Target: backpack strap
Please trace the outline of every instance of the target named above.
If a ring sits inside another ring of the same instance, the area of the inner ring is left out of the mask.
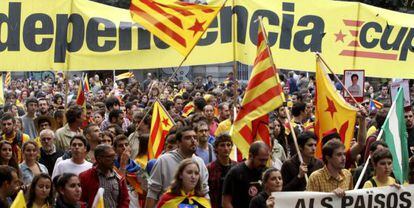
[[[377,187],[377,184],[373,178],[370,178],[369,180],[371,183],[373,187]]]

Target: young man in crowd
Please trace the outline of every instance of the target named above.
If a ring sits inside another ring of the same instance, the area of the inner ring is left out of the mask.
[[[34,139],[37,137],[37,133],[36,128],[34,123],[35,115],[36,112],[38,108],[38,101],[37,99],[33,97],[29,97],[26,101],[26,113],[25,115],[21,117],[23,124],[23,129],[25,134],[29,135],[30,139]]]
[[[65,150],[69,149],[71,139],[76,135],[82,134],[83,132],[81,128],[83,120],[84,120],[85,116],[81,107],[76,105],[69,107],[66,113],[66,117],[67,123],[61,128],[56,131],[56,146],[57,148],[65,151]]]

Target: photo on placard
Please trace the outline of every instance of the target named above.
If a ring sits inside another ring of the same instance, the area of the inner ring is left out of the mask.
[[[362,100],[364,93],[364,87],[363,89],[365,77],[365,71],[363,70],[344,70],[344,85],[347,90],[354,98],[358,100]],[[345,98],[350,97],[350,95],[344,90],[343,94]]]

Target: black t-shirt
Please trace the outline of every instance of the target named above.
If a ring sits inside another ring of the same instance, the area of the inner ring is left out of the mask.
[[[249,208],[250,200],[255,196],[261,191],[258,182],[260,180],[263,170],[249,169],[244,162],[231,168],[227,175],[224,181],[223,194],[232,196],[232,203],[233,207],[238,208]]]
[[[407,141],[408,143],[408,147],[409,157],[413,156],[414,154],[413,155],[414,151],[414,128],[410,128],[412,129],[407,129],[408,135]]]

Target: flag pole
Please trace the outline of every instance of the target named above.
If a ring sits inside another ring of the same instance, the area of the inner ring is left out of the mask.
[[[236,18],[234,14],[233,15],[233,10],[235,6],[235,0],[232,0],[232,5],[231,9],[232,15],[232,39],[233,39],[232,43],[233,55],[233,69],[234,79],[233,92],[234,90],[233,101],[234,105],[232,106],[237,106],[238,102],[238,70],[236,58],[236,37],[237,39],[236,32]]]
[[[371,158],[369,155],[364,165],[364,167],[361,173],[361,174],[358,179],[356,184],[355,185],[354,190],[356,190],[359,186],[362,180],[363,176],[365,173],[369,162]],[[388,120],[390,116],[390,112],[392,112],[395,107],[396,109],[396,100],[398,99],[395,99],[392,104],[390,109],[387,115],[386,120]],[[381,127],[381,129],[377,137],[376,141],[380,140],[382,136],[383,132],[383,127]]]
[[[362,105],[357,101],[356,100],[350,92],[348,91],[343,83],[337,76],[333,71],[328,65],[325,61],[320,54],[321,53],[316,53],[317,57],[320,58],[320,59],[324,64],[328,70],[329,70],[336,80],[340,83],[342,87],[345,91],[350,97],[357,106],[358,104],[358,107],[362,107]]]
[[[178,66],[167,80],[160,91],[161,92],[163,92],[165,88],[166,88],[168,84],[172,79],[177,74],[179,70],[182,66],[185,61],[186,61],[188,57],[191,53],[199,41],[200,39],[204,34],[212,22],[210,22],[210,23],[206,28],[199,37],[196,42],[196,44],[194,44],[186,55],[182,60]],[[155,102],[154,102],[151,107],[152,108],[148,109],[144,116],[136,128],[137,130],[141,126],[144,120],[148,115],[150,111],[153,107]],[[225,5],[228,0],[225,0],[220,9],[221,12],[221,10]],[[162,93],[159,93],[158,97],[156,98],[158,99]]]
[[[256,21],[258,20],[261,28],[262,28],[262,31],[265,43],[266,43],[266,49],[267,49],[270,56],[270,60],[274,70],[275,70],[276,78],[279,83],[280,83],[279,77],[278,76],[278,72],[273,60],[273,56],[270,48],[269,45],[266,32],[262,21],[262,17],[260,15]],[[302,165],[303,162],[304,164],[303,158],[298,145],[297,140],[296,134],[292,125],[289,124],[289,127],[291,130],[296,151],[297,151],[298,158]],[[288,121],[289,123],[291,120],[290,115],[288,111],[287,107],[283,106],[285,107],[283,107],[286,113]],[[282,91],[281,95],[283,99],[283,101],[285,101],[285,97],[283,91]],[[305,174],[305,179],[307,183],[308,181],[308,176],[309,175]]]

